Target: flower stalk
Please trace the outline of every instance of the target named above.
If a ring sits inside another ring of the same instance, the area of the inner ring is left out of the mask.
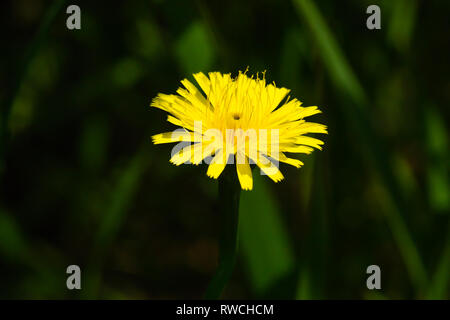
[[[219,210],[221,222],[221,230],[219,242],[219,256],[217,269],[205,293],[205,299],[219,299],[226,285],[231,277],[235,264],[238,248],[239,201],[241,188],[235,172],[229,168],[225,168],[224,172],[219,178]]]

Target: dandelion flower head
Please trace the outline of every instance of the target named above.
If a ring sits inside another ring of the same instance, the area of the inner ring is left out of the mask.
[[[236,77],[218,72],[211,72],[206,75],[201,72],[193,75],[198,87],[186,79],[181,81],[182,85],[174,94],[159,94],[153,99],[151,106],[161,109],[169,113],[167,120],[179,128],[175,131],[158,134],[152,137],[154,144],[181,142],[190,144],[173,153],[170,162],[176,165],[187,163],[198,164],[204,162],[208,163],[207,175],[215,180],[219,177],[227,164],[236,166],[237,177],[243,190],[252,190],[253,184],[251,165],[257,164],[261,171],[275,182],[279,182],[284,178],[279,168],[279,163],[282,162],[300,168],[304,163],[286,154],[304,153],[309,154],[315,149],[321,149],[323,141],[305,134],[316,133],[328,133],[325,125],[304,120],[305,118],[321,112],[316,106],[303,107],[301,101],[288,97],[289,89],[266,83],[265,74],[248,77],[246,72],[240,72]]]

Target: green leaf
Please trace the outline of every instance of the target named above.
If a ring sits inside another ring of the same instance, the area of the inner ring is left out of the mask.
[[[240,215],[240,228],[239,232],[242,251],[248,270],[250,282],[256,295],[262,295],[279,280],[293,270],[295,262],[293,250],[290,243],[282,220],[281,213],[270,191],[267,186],[267,176],[261,176],[260,171],[256,168],[253,173],[254,187],[252,191],[248,192],[243,192],[241,196]]]
[[[180,37],[176,43],[175,52],[179,64],[182,69],[182,71],[189,75],[196,72],[203,71],[208,71],[212,66],[215,56],[212,42],[206,29],[202,22],[193,22]]]

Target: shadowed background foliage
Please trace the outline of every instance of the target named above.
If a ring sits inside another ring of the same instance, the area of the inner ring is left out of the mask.
[[[449,1],[397,0],[393,1],[329,0],[176,1],[158,0],[118,2],[19,0],[4,3],[0,12],[2,43],[0,66],[1,136],[0,255],[0,298],[117,299],[201,298],[216,266],[218,225],[217,181],[207,178],[205,165],[175,167],[169,163],[171,145],[152,145],[150,135],[175,129],[165,121],[166,113],[148,106],[158,92],[173,93],[185,77],[192,79],[192,72],[216,71],[236,73],[249,67],[249,73],[267,70],[266,78],[292,90],[290,94],[308,105],[318,105],[324,113],[313,118],[329,127],[323,151],[299,158],[306,163],[300,170],[281,165],[286,179],[276,184],[256,173],[254,191],[241,193],[240,246],[237,266],[223,297],[228,298],[343,299],[389,299],[422,298],[448,299],[450,262],[448,108],[450,100],[448,23]],[[366,268],[373,263],[382,267],[382,290],[369,291],[366,287]],[[82,291],[66,290],[66,268],[73,263],[82,269]],[[372,3],[381,6],[382,29],[371,31],[366,28],[366,7]],[[71,3],[81,6],[81,30],[67,30],[65,8]]]

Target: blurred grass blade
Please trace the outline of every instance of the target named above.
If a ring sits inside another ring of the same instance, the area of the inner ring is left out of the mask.
[[[283,38],[283,43],[280,49],[280,60],[279,75],[280,81],[286,83],[290,83],[293,88],[299,83],[299,69],[300,71],[304,62],[303,59],[299,59],[299,56],[303,57],[308,55],[304,51],[302,44],[303,37],[305,37],[305,33],[304,30],[297,28],[289,28],[286,32]]]
[[[108,141],[110,135],[108,124],[106,120],[98,117],[88,119],[84,122],[80,138],[79,149],[79,156],[81,165],[84,171],[88,172],[89,174],[93,174],[99,171],[104,165],[106,161]]]
[[[443,118],[433,106],[430,106],[426,108],[425,118],[426,134],[426,142],[428,157],[427,180],[428,188],[428,196],[430,205],[432,209],[440,213],[449,213],[450,203],[450,189],[448,177],[448,166],[449,162],[448,147],[448,135]]]
[[[229,62],[231,53],[224,40],[219,30],[216,20],[212,15],[209,9],[204,0],[196,0],[195,2],[199,12],[202,18],[203,23],[205,26],[214,49],[214,51],[219,57],[220,61],[222,65],[225,69],[229,66]]]
[[[83,293],[90,298],[97,296],[101,278],[102,263],[108,247],[111,245],[121,226],[125,218],[129,206],[138,188],[142,175],[144,167],[144,152],[140,151],[131,159],[129,163],[124,169],[119,177],[116,185],[113,189],[110,195],[110,199],[109,204],[105,205],[106,209],[101,222],[99,230],[96,236],[95,243],[92,253],[92,257],[87,277],[90,278],[85,282],[91,286],[86,288]]]
[[[419,294],[427,287],[427,277],[423,263],[417,249],[402,217],[400,214],[392,197],[385,188],[380,188],[378,199],[383,206],[383,210],[386,216],[388,224],[392,232],[393,237],[399,248],[407,268],[409,275]]]
[[[308,216],[306,220],[308,225],[302,238],[301,248],[300,265],[300,270],[296,292],[296,299],[304,300],[307,299],[323,299],[325,294],[326,272],[326,260],[329,255],[328,248],[329,236],[327,218],[327,201],[325,187],[327,183],[325,176],[326,176],[327,164],[326,153],[319,156],[313,155],[309,156],[302,171],[301,178],[301,190],[303,210]]]
[[[311,277],[311,273],[308,267],[305,266],[300,270],[298,283],[297,286],[296,299],[299,300],[309,300],[313,299],[312,296],[312,290],[310,281]]]
[[[328,69],[331,77],[336,87],[349,94],[359,107],[364,107],[363,103],[366,102],[366,97],[362,88],[355,75],[352,71],[341,50],[328,28],[323,18],[313,2],[309,0],[293,0],[293,3],[297,10],[305,19],[313,34],[316,38],[316,42],[324,62]]]
[[[15,272],[9,281],[13,281],[15,289],[12,293],[5,292],[0,290],[0,297],[8,299],[51,299],[61,294],[61,289],[66,279],[65,269],[67,259],[61,255],[55,249],[42,251],[42,248],[49,249],[51,244],[35,239],[31,242],[13,216],[3,210],[0,210],[0,260],[2,267],[6,266],[8,270],[11,266]],[[6,281],[2,281],[2,285],[4,285]]]
[[[65,2],[65,0],[54,1],[47,10],[35,37],[27,49],[23,58],[19,63],[17,67],[18,71],[13,80],[11,90],[8,94],[5,102],[1,109],[0,120],[0,175],[3,173],[4,157],[6,150],[6,145],[8,142],[8,131],[9,127],[8,123],[13,104],[20,90],[22,83],[26,76],[30,65],[45,39],[49,31],[51,25],[57,16]]]
[[[419,291],[426,287],[426,271],[418,251],[402,217],[401,212],[406,212],[406,208],[397,182],[394,177],[389,162],[388,153],[384,149],[384,144],[373,129],[367,113],[367,96],[350,67],[337,43],[314,2],[307,0],[292,0],[300,16],[304,18],[312,33],[319,49],[319,53],[329,73],[333,83],[343,96],[348,98],[353,103],[339,103],[346,119],[360,134],[358,135],[361,145],[365,146],[382,177],[385,187],[389,190],[387,198],[392,210],[388,210],[386,217],[394,238],[404,259],[411,280]]]
[[[240,213],[240,226],[239,230],[240,244],[247,265],[250,282],[256,295],[261,296],[272,286],[279,280],[294,269],[294,254],[281,218],[281,214],[272,196],[272,195],[258,169],[255,169],[253,174],[254,182],[254,189],[250,192],[243,192],[241,196]]]
[[[439,262],[435,273],[432,280],[428,293],[428,299],[448,299],[450,293],[448,290],[449,285],[450,267],[450,222],[449,224],[446,242],[444,247],[444,251],[441,258]]]
[[[22,232],[14,219],[8,214],[0,209],[0,256],[3,258],[0,260],[10,260],[16,262],[27,262],[29,253],[28,247],[25,240]]]
[[[390,17],[389,22],[387,25],[388,29],[387,33],[388,39],[391,45],[401,52],[404,52],[408,49],[410,41],[411,41],[415,23],[418,4],[416,0],[398,0],[394,1],[389,1],[388,5],[391,6],[392,13]]]
[[[96,238],[96,242],[98,250],[102,250],[109,245],[117,233],[125,217],[126,210],[136,192],[137,188],[139,184],[142,172],[142,154],[140,153],[135,156],[124,170],[119,178],[116,186],[112,192],[110,202],[106,207],[107,209],[105,213],[98,233]]]

